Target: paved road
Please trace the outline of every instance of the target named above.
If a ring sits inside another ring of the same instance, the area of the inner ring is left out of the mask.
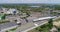
[[[40,21],[42,22],[33,23],[29,23],[19,27],[16,31],[17,32],[26,32],[37,27],[42,25],[48,22],[49,21]],[[36,23],[37,25],[37,26],[35,25]],[[37,24],[37,23],[38,23],[39,24]]]
[[[49,22],[44,22],[38,25],[37,23],[37,25],[33,24],[36,25],[32,27],[21,32],[26,32],[35,28],[44,24],[48,23]]]
[[[17,29],[16,31],[19,32],[19,31],[22,32],[26,32],[32,29],[42,25],[48,22],[49,21],[39,21],[37,22],[32,23],[34,22],[28,22],[32,25],[30,27],[29,23],[26,27],[26,24],[24,25],[25,27],[22,26]],[[53,19],[55,17],[54,15]],[[29,19],[29,21],[30,21],[30,20]],[[34,27],[34,25],[35,25],[35,26]],[[29,26],[29,27],[28,28],[28,26]],[[22,29],[22,30],[21,31],[21,29]]]
[[[37,27],[42,25],[46,23],[48,23],[48,21],[39,21],[34,23],[35,26],[25,30],[26,31],[22,31],[22,32],[26,32]],[[50,17],[52,18],[56,18],[56,16],[52,16],[54,17]],[[44,18],[45,18],[45,17],[44,16]],[[41,19],[41,18],[40,17],[40,19]]]
[[[34,27],[35,26],[34,23],[30,22],[28,23],[27,23],[24,25],[19,26],[17,30],[16,31],[16,32],[23,31],[30,28],[30,27]]]
[[[21,31],[22,32],[26,32],[32,29],[42,25],[48,22],[46,21],[41,21],[33,23],[34,22],[29,22],[32,20],[28,20],[30,21],[24,25],[22,25],[15,31],[17,32]],[[55,17],[55,16],[54,15],[54,17]],[[9,23],[9,25],[10,25],[10,24]]]

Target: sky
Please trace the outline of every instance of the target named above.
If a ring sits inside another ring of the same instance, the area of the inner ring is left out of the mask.
[[[0,4],[5,3],[48,3],[55,4],[53,3],[58,4],[60,3],[60,0],[0,0]]]

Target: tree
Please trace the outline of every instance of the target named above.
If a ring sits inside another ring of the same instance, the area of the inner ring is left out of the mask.
[[[10,31],[6,31],[4,32],[8,32]]]
[[[2,17],[2,19],[6,19],[5,18],[7,15],[8,14],[4,14]]]
[[[53,19],[49,19],[48,24],[49,22],[49,28],[51,29],[53,26]]]

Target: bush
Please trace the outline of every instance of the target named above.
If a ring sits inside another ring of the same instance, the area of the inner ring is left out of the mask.
[[[51,24],[47,23],[48,24],[45,24],[39,27],[35,28],[37,30],[41,32],[49,32],[49,31],[53,26]]]

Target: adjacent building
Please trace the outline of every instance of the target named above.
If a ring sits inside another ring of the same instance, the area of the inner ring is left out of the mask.
[[[0,32],[2,31],[6,31],[10,29],[12,29],[18,27],[17,23],[13,22],[8,22],[10,23],[6,23],[0,24]]]

